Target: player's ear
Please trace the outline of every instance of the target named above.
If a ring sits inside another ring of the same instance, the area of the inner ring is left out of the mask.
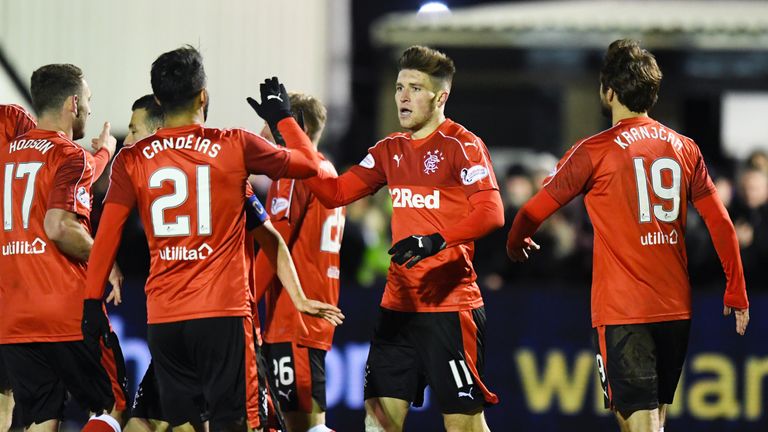
[[[208,103],[208,96],[207,91],[206,89],[202,89],[199,94],[200,106],[203,107]]]
[[[78,115],[78,95],[73,95],[69,97],[68,97],[65,103],[65,106],[66,104],[68,110],[73,113],[76,118]]]
[[[437,99],[437,107],[441,107],[445,105],[448,99],[450,93],[449,89],[444,88],[439,91]]]
[[[162,105],[160,101],[157,97],[157,96],[152,95],[154,96],[153,97],[155,101],[158,105],[159,106],[161,106]]]

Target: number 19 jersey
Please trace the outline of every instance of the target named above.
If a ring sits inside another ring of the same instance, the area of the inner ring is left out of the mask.
[[[150,272],[146,285],[148,323],[152,324],[212,317],[251,315],[251,295],[248,283],[248,267],[244,247],[244,219],[245,187],[248,174],[264,174],[274,179],[281,177],[288,167],[290,151],[273,145],[259,136],[240,129],[221,130],[195,125],[163,129],[129,148],[123,148],[116,157],[112,168],[110,184],[105,203],[115,203],[130,207],[136,204],[147,235],[150,252]]]
[[[578,194],[585,194],[584,201],[594,229],[594,254],[591,297],[593,326],[658,322],[691,318],[691,300],[684,238],[688,201],[692,202],[716,192],[698,147],[691,139],[681,135],[648,117],[641,116],[622,120],[609,129],[579,142],[570,149],[558,164],[556,169],[544,182],[546,191],[562,206]]]

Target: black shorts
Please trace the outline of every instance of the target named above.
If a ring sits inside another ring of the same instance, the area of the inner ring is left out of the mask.
[[[325,361],[326,351],[319,349],[302,346],[288,342],[285,343],[264,344],[265,359],[272,367],[275,395],[283,412],[297,412],[312,413],[312,399],[314,399],[322,411],[326,411],[326,388]]]
[[[168,421],[163,412],[161,404],[158,385],[154,370],[154,362],[151,361],[137,389],[131,411],[131,417],[167,422]],[[207,405],[201,393],[196,397],[193,400],[197,407],[200,414],[200,421],[204,422],[209,420],[209,414],[207,410]]]
[[[473,413],[486,406],[498,403],[498,399],[486,386],[483,379],[485,314],[484,307],[456,312],[399,312],[381,308],[381,313],[372,341],[365,371],[365,398],[390,397],[412,402],[414,406],[422,406],[424,387],[429,384],[443,413]]]
[[[652,410],[658,408],[660,404],[671,404],[681,375],[687,349],[690,329],[690,319],[655,323],[599,326],[594,329],[593,335],[598,371],[602,384],[606,408],[616,409],[625,417],[638,410]]]
[[[125,369],[124,362],[117,336],[111,332],[108,347],[101,340],[98,349],[82,341],[62,342],[9,344],[0,346],[10,379],[15,401],[20,410],[22,422],[26,428],[32,424],[54,419],[61,419],[68,392],[85,409],[94,412],[110,411],[114,408],[125,411],[127,396]]]
[[[250,317],[217,317],[148,325],[148,342],[153,361],[163,415],[173,427],[189,422],[195,424],[200,421],[199,395],[203,395],[209,413],[211,430],[225,429],[234,424],[247,423],[250,428],[260,427],[257,364],[252,321]]]
[[[3,359],[2,353],[0,350],[0,393],[4,393],[11,390],[10,378],[6,369],[5,363]]]

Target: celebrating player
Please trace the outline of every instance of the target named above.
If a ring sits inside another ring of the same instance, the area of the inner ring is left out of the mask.
[[[612,128],[578,142],[563,157],[540,191],[520,210],[509,233],[507,251],[512,261],[524,261],[537,246],[530,238],[545,219],[576,196],[582,194],[594,229],[594,258],[592,292],[592,321],[598,368],[607,406],[614,410],[622,431],[663,432],[667,405],[672,403],[686,353],[691,319],[691,297],[684,240],[687,202],[691,201],[706,223],[727,278],[724,306],[725,316],[735,310],[737,333],[744,335],[749,319],[748,302],[736,235],[733,226],[709,176],[699,148],[693,141],[650,118],[647,113],[655,104],[662,75],[653,55],[631,40],[618,40],[609,45],[600,73],[600,95],[603,112],[612,118]]]
[[[23,134],[35,127],[35,121],[23,108],[17,105],[0,105],[0,149],[6,146],[18,136]],[[11,428],[14,402],[10,380],[0,352],[0,432],[6,432]]]
[[[84,307],[92,321],[83,323],[86,332],[98,332],[104,327],[103,316],[90,304],[101,297],[107,272],[115,257],[122,227],[132,207],[137,206],[147,233],[151,256],[150,274],[146,284],[149,345],[160,390],[161,406],[173,428],[187,424],[199,427],[200,413],[194,399],[202,392],[210,412],[210,430],[242,430],[259,427],[254,340],[244,241],[245,182],[249,173],[268,175],[273,178],[316,175],[318,159],[304,140],[293,151],[277,147],[257,135],[239,129],[221,130],[204,127],[209,100],[201,54],[190,46],[161,54],[152,65],[151,80],[153,92],[165,112],[164,127],[151,136],[121,151],[113,164],[102,220],[95,244],[97,259],[90,270]],[[283,89],[275,78],[262,85],[262,108],[271,114],[290,116],[290,106]],[[339,323],[343,317],[337,307],[309,300],[297,289],[295,300],[300,310]],[[290,118],[279,123],[281,133],[289,135],[302,135],[297,123]]]
[[[265,348],[267,361],[273,366],[278,401],[291,431],[306,432],[320,432],[331,431],[325,425],[326,398],[325,393],[325,354],[331,347],[335,327],[322,319],[300,316],[292,304],[290,296],[275,277],[264,254],[260,253],[257,259],[257,297],[266,291]],[[302,264],[296,267],[301,283],[308,296],[332,304],[337,304],[339,295],[339,253],[344,224],[344,208],[327,209],[314,196],[302,180],[283,179],[272,183],[267,197],[274,226],[280,233],[290,249],[295,261]],[[289,93],[292,110],[303,119],[306,132],[316,149],[326,122],[326,110],[320,101],[308,95]],[[272,134],[266,124],[261,135],[280,144],[285,144],[279,133]],[[328,161],[325,166],[333,168]]]
[[[124,428],[125,432],[160,431],[166,430],[169,425],[161,408],[158,386],[154,371],[154,367],[151,362],[136,392],[131,412],[132,416]],[[137,142],[155,133],[163,124],[163,114],[153,95],[145,95],[135,101],[132,107],[132,114],[129,125],[129,132],[124,141],[124,145],[131,146]],[[268,215],[259,201],[249,189],[249,203],[245,206],[246,216],[246,229],[256,232],[250,232],[245,244],[247,255],[249,250],[252,258],[252,236],[259,241],[262,248],[275,250],[275,256],[279,253],[275,248],[282,247],[286,248],[282,256],[286,257],[290,256],[285,245],[280,243],[275,237],[278,233],[273,229],[269,228]],[[195,400],[201,412],[201,421],[207,421],[208,414],[203,396],[200,394]],[[288,260],[284,260],[277,264],[284,266],[290,265]],[[253,277],[249,276],[249,284],[253,284]],[[259,374],[267,372],[260,368]],[[263,401],[258,407],[264,407]],[[260,381],[259,388],[263,387]]]
[[[99,424],[120,430],[118,420],[126,406],[124,367],[118,341],[107,322],[102,337],[92,341],[84,340],[80,326],[86,267],[93,241],[90,234],[91,184],[101,174],[115,148],[115,139],[109,135],[109,125],[105,124],[101,136],[92,142],[98,150],[94,156],[73,141],[83,137],[86,121],[90,113],[89,101],[91,94],[80,68],[69,64],[52,64],[40,68],[33,73],[31,83],[33,105],[39,117],[38,127],[15,139],[0,152],[0,166],[4,166],[2,207],[4,229],[0,233],[3,257],[0,290],[0,348],[25,428],[35,431],[57,431],[67,393],[97,416],[85,426],[88,430]],[[114,270],[109,281],[118,289],[122,276]],[[97,307],[104,308],[100,300]]]
[[[503,208],[488,152],[482,140],[462,126],[445,117],[444,110],[450,91],[455,68],[452,60],[442,53],[426,47],[414,46],[405,50],[399,61],[399,72],[395,86],[395,99],[400,124],[407,132],[392,134],[377,143],[359,164],[338,177],[322,175],[305,182],[323,205],[330,208],[345,205],[388,185],[393,207],[392,224],[393,247],[389,251],[393,256],[381,305],[381,310],[367,361],[365,390],[366,430],[401,431],[410,404],[421,405],[425,385],[429,383],[443,413],[445,428],[449,431],[487,431],[482,408],[499,400],[486,386],[483,375],[485,313],[472,262],[474,240],[503,225]]]

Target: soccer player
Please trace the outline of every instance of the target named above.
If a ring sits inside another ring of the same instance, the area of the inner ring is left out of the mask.
[[[254,340],[244,241],[245,182],[248,174],[265,174],[274,178],[316,175],[318,159],[301,136],[295,141],[300,144],[291,150],[279,148],[259,136],[240,129],[222,130],[204,127],[209,101],[202,57],[196,49],[187,46],[163,54],[156,59],[151,70],[152,90],[164,112],[164,126],[153,135],[120,151],[113,164],[102,219],[102,227],[97,234],[94,256],[98,258],[89,270],[84,309],[91,320],[84,320],[84,332],[98,334],[105,326],[103,314],[92,303],[101,298],[108,270],[115,257],[122,227],[132,207],[137,206],[147,234],[151,258],[150,274],[146,284],[149,346],[160,391],[161,406],[172,427],[199,427],[199,409],[194,400],[202,392],[210,414],[210,430],[242,430],[259,427]],[[269,115],[290,117],[290,107],[286,92],[275,78],[262,84],[262,109]],[[343,317],[337,307],[307,299],[298,288],[295,300],[302,312],[320,316],[338,324]],[[278,124],[282,133],[291,136],[303,134],[294,120],[288,119]]]
[[[130,418],[124,428],[124,432],[163,431],[167,430],[169,426],[162,411],[157,382],[151,362],[135,395]],[[150,94],[137,99],[132,106],[132,113],[129,125],[129,132],[124,141],[124,146],[132,146],[137,142],[155,133],[163,124],[163,113],[154,96]],[[253,237],[261,241],[260,246],[265,249],[269,248],[286,247],[274,239],[277,232],[265,225],[269,219],[268,214],[253,193],[249,190],[249,203],[245,206],[246,216],[246,229],[258,231],[247,236],[245,245],[247,255],[253,260],[253,249],[252,245]],[[201,413],[201,421],[207,421],[208,414],[202,394],[196,400]],[[258,273],[249,276],[250,284]],[[259,374],[265,373],[264,368],[259,368]],[[281,265],[287,265],[289,261],[283,260]],[[254,323],[259,320],[254,316]],[[281,256],[289,256],[287,252]],[[274,255],[279,254],[275,249]],[[263,402],[258,405],[263,407]]]
[[[36,126],[35,122],[31,115],[18,105],[0,105],[0,150],[6,146],[18,136],[23,134],[32,129]],[[9,377],[7,373],[5,365],[0,354],[0,432],[6,432],[10,429],[12,422],[12,417],[14,406],[14,401]]]
[[[0,348],[25,428],[34,431],[56,431],[68,392],[83,406],[95,414],[85,429],[99,424],[120,431],[119,419],[126,403],[123,359],[117,339],[107,325],[102,337],[92,343],[84,340],[80,329],[81,303],[85,285],[86,265],[93,241],[90,234],[91,184],[103,171],[115,147],[115,139],[109,135],[108,123],[93,144],[98,150],[94,156],[73,141],[82,138],[90,111],[89,102],[91,94],[80,68],[69,64],[52,64],[36,69],[31,78],[31,91],[34,108],[39,116],[38,126],[5,146],[0,154],[0,166],[4,167],[2,186],[3,229],[0,234],[3,258],[1,262],[3,278],[0,287]],[[118,289],[122,277],[115,269],[109,281]]]
[[[474,240],[503,225],[503,207],[488,152],[482,140],[461,125],[445,117],[444,111],[455,70],[453,61],[441,52],[423,46],[413,46],[404,51],[399,60],[399,70],[394,93],[400,125],[406,132],[392,133],[372,147],[360,163],[338,177],[322,175],[305,182],[323,205],[330,208],[345,205],[388,185],[393,207],[392,224],[393,247],[389,251],[393,256],[366,367],[365,401],[367,431],[401,431],[410,403],[422,404],[424,386],[429,384],[442,411],[446,431],[487,431],[482,407],[499,402],[497,396],[489,390],[483,378],[485,313],[472,262]]]
[[[326,432],[332,430],[325,426],[326,397],[325,390],[325,356],[332,343],[334,326],[322,319],[300,316],[293,305],[288,293],[275,277],[264,254],[260,252],[256,264],[257,299],[266,291],[264,347],[268,364],[272,365],[277,397],[286,419],[289,430],[293,432]],[[273,224],[288,245],[295,262],[302,263],[296,268],[301,284],[308,296],[334,305],[338,303],[339,291],[339,253],[344,225],[344,208],[328,209],[317,200],[302,180],[283,179],[272,183],[267,198]],[[291,106],[295,114],[301,113],[306,133],[316,149],[326,122],[326,109],[319,100],[309,95],[290,93]],[[261,133],[264,137],[280,144],[285,144],[279,133],[273,135],[266,124]],[[325,166],[334,169],[328,161]]]
[[[687,205],[691,201],[706,223],[726,275],[727,283],[724,299],[724,315],[735,311],[737,333],[744,335],[749,319],[749,307],[736,234],[727,212],[716,193],[700,151],[694,141],[650,118],[648,112],[656,102],[662,74],[653,55],[640,47],[638,41],[616,40],[608,48],[600,72],[600,96],[603,112],[612,118],[612,128],[577,142],[559,162],[555,171],[545,180],[543,189],[526,203],[515,218],[508,237],[507,250],[512,261],[524,261],[538,246],[530,238],[545,219],[576,196],[582,194],[594,229],[594,257],[591,307],[597,363],[607,407],[614,410],[622,431],[656,432],[663,430],[667,405],[672,403],[686,353],[691,319],[691,297],[684,240]]]

